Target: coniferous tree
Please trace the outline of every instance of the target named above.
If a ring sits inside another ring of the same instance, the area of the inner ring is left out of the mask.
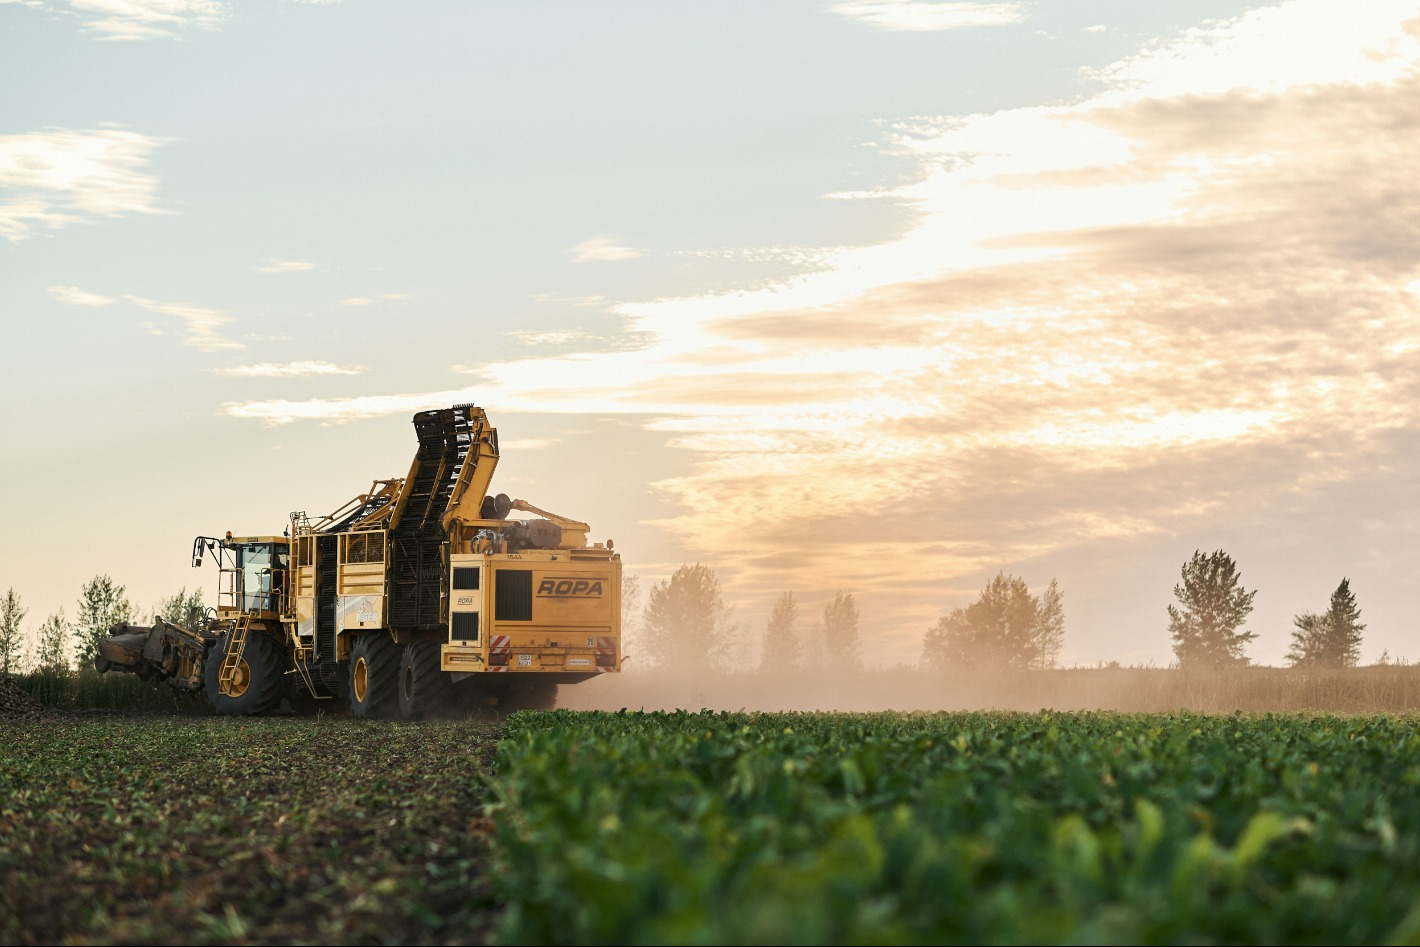
[[[1180,606],[1168,605],[1169,630],[1174,642],[1173,648],[1181,668],[1216,668],[1248,664],[1243,649],[1257,634],[1240,629],[1253,608],[1252,602],[1256,592],[1241,587],[1239,573],[1231,557],[1221,550],[1206,555],[1197,550],[1182,568],[1182,582],[1173,588]]]
[[[1366,626],[1359,621],[1360,612],[1349,586],[1349,579],[1344,578],[1331,596],[1328,611],[1322,614],[1305,613],[1295,616],[1291,647],[1286,659],[1292,666],[1336,668],[1354,667],[1358,664],[1362,633]]]

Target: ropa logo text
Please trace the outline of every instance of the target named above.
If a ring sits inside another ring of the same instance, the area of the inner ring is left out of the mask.
[[[603,593],[603,584],[601,580],[574,579],[549,577],[541,580],[536,593],[540,597],[601,597]]]

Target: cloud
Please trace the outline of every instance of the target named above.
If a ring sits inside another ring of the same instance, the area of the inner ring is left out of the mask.
[[[288,261],[272,258],[257,267],[257,272],[268,273],[281,273],[307,271],[315,268],[315,264],[308,262]]]
[[[351,297],[342,301],[342,305],[353,306],[366,306],[374,304],[380,300],[395,301],[403,301],[409,299],[408,294],[400,293],[387,293],[374,298],[362,297]]]
[[[117,129],[54,129],[0,137],[0,235],[14,242],[30,238],[36,228],[58,229],[70,224],[99,217],[115,217],[138,213],[161,213],[155,203],[157,179],[145,172],[151,153],[168,140]]]
[[[216,373],[236,377],[260,377],[264,378],[285,377],[302,377],[362,374],[365,370],[364,366],[343,366],[324,361],[314,360],[304,360],[277,364],[269,362],[215,369]]]
[[[472,393],[475,389],[460,390],[417,394],[383,395],[338,399],[313,399],[305,401],[274,400],[270,401],[228,402],[223,405],[224,414],[234,417],[259,420],[269,425],[283,425],[302,420],[313,420],[328,424],[423,411],[473,400]]]
[[[233,321],[231,317],[214,310],[182,304],[163,303],[132,295],[124,295],[118,298],[92,293],[75,286],[54,286],[49,289],[50,297],[67,304],[94,307],[107,306],[121,300],[153,313],[176,318],[183,328],[184,336],[181,344],[206,352],[244,348],[242,344],[226,338],[218,330]],[[165,334],[161,325],[143,321],[140,326],[156,336]]]
[[[106,40],[135,40],[176,37],[186,28],[217,29],[229,16],[228,4],[219,0],[22,0],[25,6],[64,13],[77,17],[83,28]]]
[[[581,330],[571,329],[569,330],[559,330],[539,331],[525,330],[513,331],[506,333],[509,337],[529,346],[563,346],[586,342],[591,338],[591,334]]]
[[[1020,3],[984,3],[955,0],[847,0],[830,5],[830,11],[846,17],[863,21],[885,31],[938,31],[985,26],[1006,25],[1023,21],[1026,15]]]
[[[218,330],[233,321],[231,317],[213,310],[182,304],[162,303],[135,296],[125,295],[124,300],[151,312],[176,318],[185,330],[182,344],[206,352],[244,348],[243,344],[224,338]]]
[[[641,255],[639,250],[618,245],[612,236],[598,236],[579,243],[573,249],[575,262],[606,262],[632,259]]]
[[[623,304],[615,309],[645,343],[635,348],[548,353],[482,365],[479,386],[427,394],[227,405],[228,413],[273,423],[365,417],[473,400],[505,411],[637,414],[693,460],[683,473],[654,485],[679,511],[661,520],[690,556],[714,557],[723,582],[745,593],[873,588],[879,619],[930,624],[947,590],[974,596],[980,572],[1095,544],[1216,530],[1309,517],[1337,485],[1370,483],[1377,470],[1410,469],[1420,407],[1420,184],[1413,161],[1420,148],[1420,3],[1380,0],[1360,8],[1340,0],[1294,0],[1211,25],[1099,71],[1100,93],[1075,104],[946,117],[896,129],[890,145],[918,162],[917,180],[875,193],[912,207],[912,228],[888,244],[827,251],[821,269],[760,289]]]
[[[113,297],[90,293],[77,287],[67,286],[52,286],[49,290],[51,297],[61,302],[69,304],[96,307],[106,306],[116,301]]]

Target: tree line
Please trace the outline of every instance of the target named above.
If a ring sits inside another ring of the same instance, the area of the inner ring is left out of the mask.
[[[112,625],[139,621],[139,611],[127,594],[126,586],[117,583],[108,575],[99,575],[84,583],[80,591],[74,619],[68,618],[62,607],[47,616],[30,642],[22,624],[29,612],[12,586],[0,600],[0,673],[15,673],[32,670],[63,673],[92,664],[100,640]],[[161,618],[194,627],[205,610],[201,588],[189,592],[184,587],[173,595],[161,599],[149,612],[149,623]]]
[[[921,665],[930,669],[1037,670],[1058,667],[1065,636],[1064,595],[1054,578],[1036,595],[1021,578],[1001,572],[987,583],[974,603],[942,615],[922,638]],[[623,588],[623,627],[643,646],[649,660],[657,664],[708,667],[744,666],[744,661],[730,659],[744,651],[743,630],[723,600],[719,581],[708,565],[685,565],[652,589],[641,614],[639,579],[629,575]],[[1186,669],[1215,669],[1249,664],[1244,647],[1258,635],[1244,628],[1256,592],[1244,589],[1235,561],[1219,549],[1209,555],[1197,550],[1181,567],[1181,581],[1172,590],[1177,603],[1167,605],[1168,629],[1177,666]],[[813,666],[852,671],[862,666],[858,608],[851,592],[838,591],[809,630],[800,629],[800,606],[791,590],[775,599],[765,626],[759,665],[766,671]],[[1287,663],[1293,667],[1344,668],[1358,665],[1364,623],[1348,578],[1342,579],[1324,612],[1296,614]]]
[[[945,614],[924,634],[920,663],[931,669],[1039,670],[1057,667],[1065,636],[1064,596],[1054,579],[1037,595],[1019,577],[1001,572],[987,583],[974,603]],[[690,667],[744,667],[744,629],[724,600],[720,582],[709,565],[684,565],[650,590],[643,610],[638,577],[626,576],[622,592],[622,619],[627,638],[640,643],[648,660],[659,665]],[[1166,615],[1174,654],[1180,668],[1218,668],[1248,664],[1244,648],[1258,636],[1244,627],[1256,593],[1243,587],[1235,561],[1221,549],[1208,554],[1196,550],[1184,566]],[[22,622],[29,613],[12,586],[0,601],[0,672],[12,673],[28,669],[62,671],[91,664],[100,639],[112,624],[135,621],[139,613],[123,586],[100,574],[82,585],[74,620],[67,619],[63,607],[45,618],[28,648]],[[763,634],[758,665],[766,671],[812,667],[849,671],[863,667],[860,613],[852,592],[838,591],[808,628],[801,626],[800,605],[792,591],[785,591],[774,601]],[[1343,577],[1324,612],[1296,614],[1287,662],[1295,667],[1344,668],[1358,665],[1364,624],[1348,579]],[[204,611],[202,591],[183,588],[151,608],[149,622],[160,617],[194,627]]]

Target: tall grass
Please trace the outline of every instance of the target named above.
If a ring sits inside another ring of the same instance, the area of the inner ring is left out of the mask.
[[[1399,713],[1420,709],[1420,666],[1384,665],[1332,670],[1250,667],[1218,671],[1185,671],[1167,668],[1108,667],[1002,672],[937,672],[907,668],[868,670],[858,673],[798,670],[782,672],[688,672],[658,668],[600,678],[560,690],[558,705],[570,709],[821,711],[1094,710],[1137,712],[1276,712]]]
[[[102,674],[90,668],[77,671],[42,669],[12,676],[24,692],[47,707],[57,709],[106,709],[198,714],[210,713],[210,707],[201,693],[179,692],[161,683],[149,681],[132,674],[110,672]]]

